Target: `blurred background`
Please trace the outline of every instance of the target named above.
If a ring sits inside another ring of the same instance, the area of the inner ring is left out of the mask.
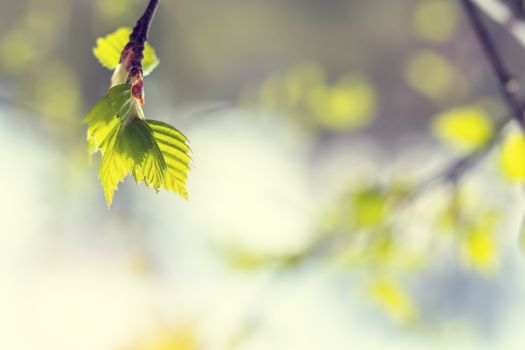
[[[158,194],[128,179],[120,186],[111,209],[107,209],[98,178],[99,157],[89,157],[82,118],[107,90],[111,73],[100,66],[91,51],[97,39],[123,26],[132,26],[146,7],[147,0],[0,0],[0,300],[0,349],[107,350],[280,349],[524,349],[525,261],[520,249],[520,226],[525,209],[521,185],[504,175],[498,148],[458,183],[443,183],[400,205],[398,198],[493,132],[493,121],[506,116],[495,82],[456,0],[241,0],[161,1],[149,38],[162,63],[146,80],[146,115],[170,123],[189,136],[193,153],[193,169],[189,178],[189,202],[167,191]],[[513,72],[523,72],[525,50],[497,25],[488,24]],[[435,122],[451,116],[483,122],[466,136],[466,148],[453,146],[455,125]]]

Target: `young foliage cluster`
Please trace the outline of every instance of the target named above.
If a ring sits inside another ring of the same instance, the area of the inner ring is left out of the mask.
[[[108,206],[110,206],[119,182],[123,181],[130,173],[137,183],[143,182],[157,191],[163,188],[174,192],[188,199],[186,184],[190,161],[188,140],[180,131],[168,124],[145,118],[141,102],[133,94],[133,85],[128,81],[128,74],[121,61],[121,56],[131,32],[131,28],[121,28],[107,36],[97,40],[97,45],[93,51],[96,57],[104,67],[114,70],[112,85],[107,93],[92,109],[84,119],[88,125],[87,136],[88,146],[91,153],[102,153],[99,176]],[[144,75],[151,73],[159,63],[158,59],[153,48],[146,42],[143,63]]]

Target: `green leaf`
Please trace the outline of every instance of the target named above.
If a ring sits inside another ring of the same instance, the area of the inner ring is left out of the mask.
[[[190,169],[189,163],[191,162],[191,158],[188,154],[191,148],[187,145],[188,139],[182,133],[170,125],[159,121],[149,120],[145,121],[151,128],[156,141],[161,151],[167,167],[163,183],[163,187],[178,194],[187,199],[188,195],[186,188],[187,180],[187,175]]]
[[[104,151],[107,145],[111,132],[119,125],[119,121],[113,111],[109,97],[110,96],[106,96],[97,103],[87,115],[84,120],[84,122],[89,124],[87,134],[88,147],[91,153],[98,151]]]
[[[128,42],[132,29],[127,27],[121,27],[114,32],[104,37],[97,39],[96,47],[93,48],[93,52],[95,56],[103,66],[111,70],[115,69],[119,64],[121,55],[124,48]],[[159,65],[159,60],[152,46],[146,42],[144,52],[144,58],[142,63],[144,76],[148,75]]]
[[[115,131],[111,133],[107,148],[104,152],[99,171],[99,176],[108,207],[110,207],[113,199],[114,193],[118,185],[131,171],[134,165],[133,161],[123,150],[123,145],[120,144],[122,139],[120,136],[122,127],[121,124]]]
[[[482,109],[472,106],[455,109],[445,112],[437,116],[433,124],[433,131],[437,136],[447,143],[457,148],[464,150],[474,150],[482,146],[492,137],[493,131],[493,126],[490,119]]]
[[[134,101],[132,95],[132,86],[129,84],[121,84],[113,87],[109,90],[108,95],[111,107],[115,115],[122,120],[124,120],[129,117],[131,112],[134,105]]]
[[[137,183],[143,181],[147,186],[151,186],[157,191],[161,188],[165,177],[167,166],[162,153],[153,135],[153,131],[145,121],[136,117],[133,122],[129,127],[135,128],[137,132],[141,134],[147,150],[142,162],[136,165],[133,170],[133,175]]]
[[[133,173],[136,181],[144,181],[148,186],[152,186],[157,190],[161,187],[166,169],[166,165],[158,146],[153,136],[153,132],[145,122],[138,118],[134,118],[132,122],[127,125],[121,124],[117,131],[113,132],[110,141],[102,159],[99,175],[104,191],[108,206],[111,205],[114,193],[118,185],[128,174]]]
[[[110,134],[120,123],[119,119],[128,118],[132,108],[133,100],[131,94],[131,85],[122,84],[111,88],[106,96],[95,105],[85,118],[84,122],[88,124],[87,136],[88,148],[91,153],[99,151],[104,152],[108,144]]]
[[[187,175],[191,158],[188,154],[191,150],[187,144],[188,140],[181,132],[166,123],[150,120],[145,120],[140,106],[136,104],[131,93],[131,84],[120,84],[110,89],[105,97],[95,105],[85,118],[85,122],[89,124],[87,135],[89,148],[93,152],[100,151],[102,155],[99,176],[109,208],[119,183],[128,175],[132,174],[136,182],[144,182],[148,187],[152,187],[157,191],[162,187],[175,192],[183,197],[188,198],[186,187]]]

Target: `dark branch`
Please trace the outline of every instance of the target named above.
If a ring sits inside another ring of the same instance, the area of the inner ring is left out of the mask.
[[[155,13],[159,4],[159,0],[150,0],[150,1],[143,15],[137,22],[130,37],[130,41],[133,41],[144,44],[147,40],[150,27]]]
[[[508,0],[509,7],[510,7],[515,17],[523,19],[525,19],[525,9],[522,0]]]
[[[120,63],[128,73],[128,75],[126,83],[132,83],[132,96],[142,104],[144,104],[144,92],[143,75],[142,62],[144,58],[144,53],[145,43],[147,42],[149,30],[155,13],[159,4],[159,0],[150,0],[150,1],[144,13],[137,22],[130,36],[128,44],[124,48],[120,59]]]
[[[499,89],[512,113],[513,118],[525,133],[525,122],[523,110],[518,96],[519,86],[518,82],[514,79],[505,66],[502,59],[499,54],[489,33],[484,24],[480,14],[471,1],[472,0],[461,0],[465,11],[488,62],[496,75],[499,85]]]
[[[498,124],[495,129],[493,135],[490,140],[478,149],[460,158],[453,161],[442,170],[433,176],[419,183],[404,200],[412,200],[429,189],[441,183],[456,183],[470,170],[481,162],[499,142],[501,140],[503,128],[511,121],[507,120]]]
[[[137,22],[130,36],[130,39],[123,52],[123,56],[127,55],[130,50],[131,54],[129,65],[130,76],[134,76],[139,70],[142,74],[142,65],[144,46],[147,40],[149,31],[153,17],[159,4],[159,0],[150,0],[150,1],[143,15]]]

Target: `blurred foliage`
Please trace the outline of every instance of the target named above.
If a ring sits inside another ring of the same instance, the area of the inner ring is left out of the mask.
[[[25,69],[32,68],[34,69],[37,64],[42,64],[41,60],[45,57],[48,52],[57,46],[61,37],[59,32],[61,28],[67,20],[70,8],[69,2],[61,0],[51,0],[44,2],[37,0],[32,0],[28,6],[28,10],[16,23],[13,27],[0,37],[0,63],[5,70],[15,73],[22,73]]]
[[[479,218],[471,224],[467,232],[467,236],[464,243],[464,256],[468,264],[470,264],[474,269],[487,274],[495,271],[499,262],[497,243],[494,237],[495,225],[497,221],[497,215],[493,212],[488,212],[484,213],[480,213]]]
[[[324,233],[321,238],[324,243],[323,256],[332,264],[342,269],[352,271],[367,271],[365,279],[370,285],[367,294],[394,321],[402,325],[408,325],[417,319],[418,307],[401,285],[414,272],[422,268],[424,259],[422,255],[403,244],[403,224],[398,221],[396,212],[403,209],[404,202],[411,189],[407,184],[396,182],[386,186],[382,185],[363,183],[355,187],[334,202],[332,207],[320,218]]]
[[[30,106],[42,117],[52,119],[54,123],[60,123],[63,130],[75,129],[78,125],[72,125],[71,120],[79,114],[83,102],[82,85],[80,81],[78,72],[72,67],[71,62],[56,54],[65,35],[62,30],[69,19],[71,8],[70,2],[63,0],[52,0],[46,1],[30,0],[27,5],[27,11],[4,33],[0,33],[0,72],[7,73],[7,76],[17,82],[23,91],[22,98],[31,101]]]
[[[134,0],[114,0],[110,1],[100,0],[96,0],[96,8],[101,17],[102,17],[109,21],[112,21],[127,14],[132,5],[138,1]]]
[[[413,24],[415,32],[418,36],[425,40],[439,42],[444,42],[450,40],[455,33],[458,23],[459,15],[457,5],[454,1],[432,0],[427,0],[416,3],[414,10],[413,20]]]
[[[405,71],[405,78],[409,85],[416,91],[434,101],[440,104],[454,97],[465,96],[468,86],[461,72],[446,58],[438,52],[430,49],[422,49],[412,54],[407,60]]]
[[[401,324],[408,325],[416,321],[418,313],[417,307],[413,302],[411,297],[404,291],[402,287],[397,284],[387,280],[382,280],[374,282],[370,287],[369,293],[372,298],[392,319]]]
[[[509,180],[521,182],[525,180],[525,139],[521,131],[513,130],[507,134],[501,147],[500,162],[503,173]]]
[[[464,151],[471,151],[481,147],[487,143],[494,133],[491,119],[484,110],[476,106],[465,106],[467,107],[458,108],[446,111],[435,117],[433,125],[433,132],[440,138],[447,143]]]
[[[248,90],[241,102],[248,105],[257,105],[264,109],[276,111],[284,115],[295,116],[297,122],[304,125],[313,130],[325,130],[333,132],[345,132],[363,127],[372,122],[377,112],[377,99],[375,90],[369,81],[359,73],[345,74],[332,84],[328,83],[322,68],[316,63],[304,63],[294,67],[282,74],[272,75],[264,81],[259,89]]]
[[[224,247],[218,247],[217,249],[231,267],[239,271],[252,272],[253,270],[266,268],[270,266],[281,269],[289,269],[295,267],[308,257],[308,252],[302,252],[302,254],[264,254],[241,247],[233,246],[226,246]]]
[[[166,327],[162,327],[153,332],[149,335],[137,340],[134,345],[125,349],[126,350],[196,350],[200,349],[197,338],[193,330],[188,327],[182,327],[174,329],[170,329]]]

